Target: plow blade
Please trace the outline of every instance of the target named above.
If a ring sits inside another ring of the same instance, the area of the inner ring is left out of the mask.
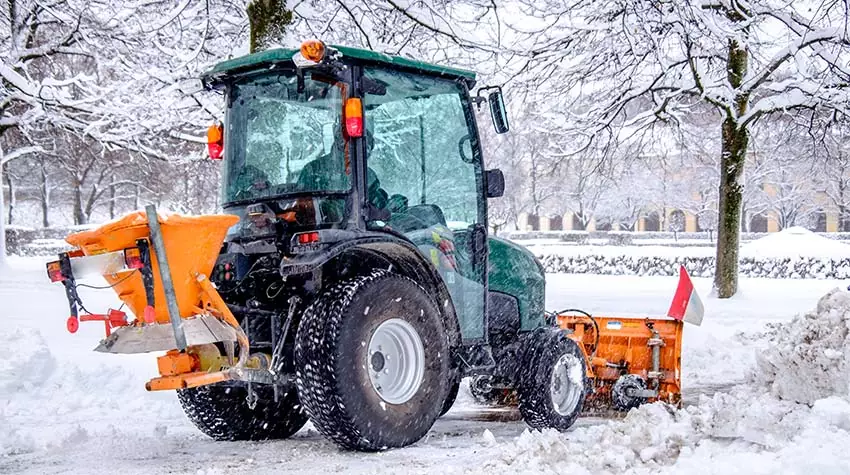
[[[572,331],[571,337],[583,347],[588,363],[588,378],[592,381],[593,389],[585,404],[584,412],[592,414],[606,413],[610,410],[624,411],[647,402],[662,401],[678,405],[681,399],[681,357],[683,322],[670,318],[631,318],[604,316],[593,316],[582,314],[564,313],[557,315],[558,327]]]
[[[106,353],[123,354],[133,354],[172,350],[175,346],[174,332],[171,323],[155,323],[142,326],[127,326],[115,329],[110,336],[100,342],[95,351]],[[219,319],[210,315],[198,315],[191,318],[183,318],[182,328],[189,346],[201,345],[219,342],[236,341],[238,336],[236,330]]]

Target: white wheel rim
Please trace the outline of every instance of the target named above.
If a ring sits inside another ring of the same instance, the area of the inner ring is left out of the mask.
[[[559,414],[563,416],[569,416],[574,412],[581,398],[582,391],[584,390],[582,368],[580,361],[574,355],[566,354],[560,357],[554,366],[551,377],[550,394],[554,409]]]
[[[425,356],[423,343],[415,328],[407,321],[397,318],[393,318],[385,321],[374,330],[369,342],[366,363],[373,388],[385,402],[393,404],[403,404],[412,398],[417,392],[423,381],[425,368]]]

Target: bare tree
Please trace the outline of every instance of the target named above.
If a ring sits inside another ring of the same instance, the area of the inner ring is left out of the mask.
[[[587,145],[609,138],[612,127],[642,128],[661,120],[678,123],[700,104],[713,108],[721,133],[718,238],[715,284],[720,298],[733,296],[737,288],[738,248],[743,193],[741,181],[750,140],[750,128],[762,117],[801,109],[846,108],[849,72],[841,58],[850,53],[846,27],[847,5],[839,2],[823,2],[812,8],[766,0],[751,2],[724,0],[709,2],[592,1],[555,2],[526,0],[527,9],[543,19],[541,30],[533,33],[541,39],[528,66],[540,76],[549,75],[553,79],[545,86],[553,88],[556,81],[565,91],[580,91],[565,96],[567,102],[559,106],[582,112],[578,120]]]
[[[840,114],[831,114],[825,117],[813,115],[809,122],[818,125],[810,130],[810,143],[808,148],[814,158],[813,178],[818,190],[825,195],[829,205],[833,206],[837,210],[838,220],[838,230],[844,232],[850,232],[850,118]]]

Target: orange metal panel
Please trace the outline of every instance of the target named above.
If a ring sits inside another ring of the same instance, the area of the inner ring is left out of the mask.
[[[652,349],[646,344],[652,335],[647,324],[651,324],[659,334],[664,343],[660,352],[660,368],[663,375],[659,387],[659,399],[672,402],[678,402],[681,394],[681,354],[683,322],[667,318],[633,318],[598,316],[593,316],[599,328],[598,346],[596,330],[591,320],[587,316],[558,315],[558,323],[560,327],[574,331],[573,337],[582,343],[586,352],[590,357],[590,367],[594,367],[594,383],[597,390],[594,398],[603,398],[607,397],[614,382],[623,374],[637,374],[646,377],[652,363]]]
[[[189,373],[199,368],[199,358],[195,355],[188,353],[182,353],[176,350],[170,350],[165,355],[157,358],[157,362],[160,375],[165,376],[172,376]]]
[[[159,217],[167,252],[179,310],[182,317],[190,317],[193,313],[193,307],[198,304],[201,288],[193,282],[196,274],[209,275],[213,268],[227,230],[240,219],[232,215],[216,215],[194,216],[169,215]],[[69,244],[81,248],[85,255],[93,255],[121,250],[135,246],[137,239],[150,237],[146,214],[141,210],[93,230],[72,234],[65,239]],[[146,301],[141,275],[137,273],[128,277],[125,273],[103,276],[138,319],[143,315]],[[156,305],[155,318],[158,323],[170,323],[166,305]],[[160,278],[154,278],[155,302],[165,302],[165,296]],[[159,276],[158,260],[152,252],[153,275]]]
[[[172,376],[165,376],[153,379],[146,383],[146,390],[151,391],[170,390],[191,388],[226,381],[232,379],[232,375],[226,371],[212,372],[214,373],[200,372],[196,372]]]

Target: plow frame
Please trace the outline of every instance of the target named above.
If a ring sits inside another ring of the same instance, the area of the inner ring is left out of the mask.
[[[683,321],[664,317],[658,318],[621,317],[581,315],[565,311],[558,314],[556,318],[558,327],[572,331],[570,338],[579,343],[586,356],[587,375],[592,385],[592,393],[588,395],[586,404],[591,410],[595,408],[611,407],[612,391],[618,380],[627,375],[636,375],[646,381],[646,389],[632,391],[631,395],[647,402],[662,401],[676,405],[681,404],[681,358]]]

